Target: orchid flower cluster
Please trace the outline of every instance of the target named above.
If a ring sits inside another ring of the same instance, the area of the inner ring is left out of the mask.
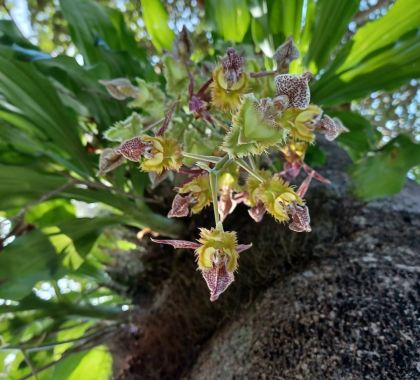
[[[132,99],[128,107],[143,110],[140,114],[135,112],[127,119],[114,125],[106,134],[107,139],[120,142],[118,146],[103,151],[100,163],[100,174],[105,174],[127,160],[138,163],[141,171],[149,173],[154,186],[174,172],[182,182],[176,189],[168,218],[179,218],[197,214],[212,204],[215,223],[212,229],[201,228],[197,242],[178,240],[152,240],[157,243],[168,244],[175,248],[194,249],[199,269],[210,290],[210,300],[215,301],[234,280],[240,254],[253,244],[238,244],[236,231],[224,231],[223,221],[241,202],[247,206],[249,215],[256,222],[260,222],[267,213],[280,223],[287,223],[290,230],[297,232],[311,232],[310,215],[304,198],[312,179],[327,183],[328,181],[304,162],[306,150],[315,140],[315,131],[324,134],[327,140],[333,140],[346,129],[339,120],[325,115],[320,107],[310,103],[309,83],[312,78],[311,73],[289,74],[289,64],[300,56],[291,38],[278,48],[274,56],[276,69],[271,71],[255,71],[256,61],[247,60],[233,48],[229,48],[216,66],[208,70],[210,78],[195,92],[195,79],[201,75],[194,72],[195,67],[190,60],[192,46],[184,31],[176,42],[174,52],[163,57],[163,70],[167,84],[165,94],[157,84],[150,84],[139,78],[135,87],[129,80],[120,78],[101,82],[113,97],[121,100]],[[272,164],[273,158],[280,158],[284,166],[277,171]],[[306,176],[297,188],[291,184],[302,173]]]

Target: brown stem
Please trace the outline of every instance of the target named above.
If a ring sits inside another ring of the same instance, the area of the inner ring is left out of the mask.
[[[250,75],[253,78],[258,78],[268,76],[272,76],[277,74],[277,71],[275,70],[271,71],[265,71],[255,72],[251,72]]]

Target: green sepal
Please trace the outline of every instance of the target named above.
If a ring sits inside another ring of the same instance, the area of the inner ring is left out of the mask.
[[[143,134],[144,127],[143,122],[143,117],[134,111],[129,117],[124,120],[116,122],[113,126],[108,129],[104,132],[104,138],[110,141],[121,142]]]
[[[163,117],[165,112],[165,102],[166,98],[165,95],[157,83],[148,83],[142,79],[136,78],[139,90],[138,96],[132,101],[127,105],[131,108],[140,108],[144,110],[151,115],[154,119],[159,119]]]
[[[222,149],[232,156],[242,157],[253,154],[261,154],[270,147],[283,144],[287,135],[287,130],[262,114],[258,109],[258,101],[254,94],[251,93],[243,96],[240,107],[237,112],[233,117],[233,124],[224,141]]]
[[[184,65],[182,65],[180,61],[175,60],[174,56],[167,55],[163,57],[164,70],[163,72],[166,82],[166,90],[168,94],[176,98],[187,94],[189,80],[187,71]]]

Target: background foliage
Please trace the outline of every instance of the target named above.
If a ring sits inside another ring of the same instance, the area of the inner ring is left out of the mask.
[[[193,32],[194,62],[213,65],[228,46],[236,44],[247,54],[255,53],[269,70],[274,49],[291,34],[302,55],[291,67],[292,72],[301,73],[307,68],[316,75],[312,85],[312,99],[330,114],[339,117],[350,131],[337,140],[354,161],[349,171],[353,181],[353,193],[367,200],[401,191],[408,171],[420,163],[418,111],[419,92],[416,79],[420,76],[420,3],[416,0],[378,1],[294,0],[176,1],[142,0],[63,0],[57,1],[27,0],[31,32],[22,34],[22,16],[16,17],[16,2],[6,1],[1,9],[0,32],[0,342],[0,377],[11,379],[37,378],[44,379],[107,379],[111,371],[112,359],[103,341],[123,324],[128,324],[134,309],[124,287],[109,274],[117,258],[140,250],[134,231],[147,227],[167,235],[176,236],[183,226],[164,217],[164,200],[149,189],[149,179],[132,164],[125,164],[106,177],[97,177],[98,155],[106,147],[113,146],[104,133],[115,123],[129,116],[130,112],[124,103],[112,98],[98,81],[120,77],[158,83],[162,90],[169,78],[162,75],[162,53],[170,50],[183,25]],[[323,152],[312,155],[314,163],[322,164]],[[410,176],[415,176],[419,169],[413,169]]]

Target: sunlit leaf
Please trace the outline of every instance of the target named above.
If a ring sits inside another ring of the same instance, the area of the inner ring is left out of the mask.
[[[206,5],[206,15],[214,21],[216,32],[226,40],[233,42],[241,42],[243,39],[248,29],[251,18],[249,12],[246,0],[233,0],[227,2],[223,0],[213,0],[205,3]]]
[[[349,23],[351,19],[358,9],[360,1],[358,0],[339,1],[335,0],[319,0],[316,9],[315,22],[312,30],[311,41],[307,54],[306,59],[308,63],[315,62],[318,69],[324,66],[330,60],[330,54],[340,41],[343,35],[346,31]]]
[[[168,25],[168,15],[160,0],[141,0],[141,6],[142,4],[144,22],[147,30],[156,49],[160,52],[164,49],[171,50],[175,35]]]
[[[110,379],[112,371],[112,358],[107,348],[103,346],[100,346],[86,352],[81,352],[71,356],[56,365],[52,378],[55,379],[78,380],[82,379],[85,380],[106,380]]]

